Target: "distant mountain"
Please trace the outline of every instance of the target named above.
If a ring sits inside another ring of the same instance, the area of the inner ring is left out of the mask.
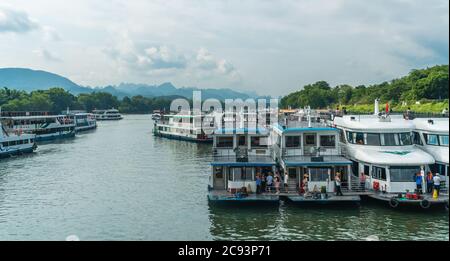
[[[54,87],[60,87],[65,89],[69,91],[74,94],[89,92],[92,91],[88,88],[80,86],[68,79],[59,75],[44,71],[27,69],[25,68],[0,68],[0,87],[8,87],[10,88],[24,90],[28,92],[36,90],[45,90]]]
[[[76,95],[82,93],[89,93],[95,91],[100,92],[107,92],[119,98],[127,96],[132,96],[141,95],[147,97],[174,96],[181,97],[192,98],[192,91],[202,91],[202,99],[216,98],[220,100],[241,98],[244,99],[257,97],[256,93],[247,93],[239,92],[229,89],[201,89],[194,87],[187,87],[177,88],[171,83],[164,83],[160,85],[137,84],[131,83],[122,83],[117,86],[108,86],[92,88],[81,86],[62,76],[49,72],[24,68],[0,68],[0,87],[6,87],[14,89],[24,90],[28,92],[36,90],[45,90],[54,87],[60,87]]]

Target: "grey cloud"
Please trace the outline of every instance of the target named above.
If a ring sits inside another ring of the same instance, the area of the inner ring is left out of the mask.
[[[0,33],[4,32],[8,32],[25,33],[39,28],[39,25],[33,21],[29,18],[27,13],[6,8],[0,8]]]
[[[32,51],[36,54],[40,57],[41,57],[48,61],[53,62],[60,62],[62,61],[59,57],[47,50],[42,48],[38,50]]]

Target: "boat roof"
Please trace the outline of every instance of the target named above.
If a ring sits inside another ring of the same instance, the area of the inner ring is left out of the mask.
[[[342,117],[335,117],[333,123],[336,127],[340,127],[345,128],[352,130],[364,131],[385,132],[392,132],[396,131],[403,132],[407,132],[412,131],[415,127],[413,120],[405,120],[402,115],[390,115],[390,121],[381,121],[377,115],[345,115]]]
[[[260,127],[256,127],[258,128],[230,128],[216,129],[214,132],[214,134],[219,135],[226,134],[230,135],[231,134],[263,134],[261,135],[269,134],[269,133],[268,129]]]
[[[338,131],[338,129],[321,123],[319,124],[312,123],[310,128],[309,126],[308,128],[308,124],[307,122],[303,124],[297,124],[289,126],[289,125],[286,127],[276,122],[273,126],[274,130],[278,132],[283,134],[287,133],[302,132],[311,132],[332,131]]]
[[[356,160],[372,164],[386,166],[417,166],[433,164],[435,163],[435,159],[428,153],[420,149],[413,145],[409,146],[392,146],[386,147],[374,146],[352,145],[353,156]]]
[[[321,157],[323,157],[323,161],[312,161],[312,157],[308,156],[288,156],[283,158],[285,165],[289,167],[308,166],[347,166],[352,164],[353,163],[349,160],[341,156],[329,156],[325,155]]]
[[[49,118],[66,117],[69,115],[48,115],[44,116],[44,115],[42,116],[21,116],[5,117],[1,117],[1,119],[11,119],[15,120],[32,119],[38,119],[45,118],[43,119]]]
[[[419,130],[429,132],[445,134],[449,135],[449,119],[447,118],[417,118],[413,120],[416,129]]]

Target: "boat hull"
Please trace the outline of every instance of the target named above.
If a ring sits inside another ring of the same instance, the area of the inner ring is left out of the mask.
[[[175,135],[163,133],[155,132],[154,135],[157,136],[166,138],[170,139],[186,141],[201,143],[211,143],[214,141],[211,139],[198,139],[190,137],[184,136]]]
[[[75,137],[75,131],[68,133],[59,133],[44,135],[37,135],[35,139],[38,142],[46,141],[50,141],[60,139],[71,138]]]
[[[32,146],[30,147],[29,147],[21,149],[17,149],[6,151],[0,151],[0,158],[6,158],[12,156],[24,154],[28,154],[33,152],[34,151],[34,147]]]

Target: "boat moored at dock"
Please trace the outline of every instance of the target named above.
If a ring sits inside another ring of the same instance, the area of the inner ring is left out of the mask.
[[[417,118],[413,120],[415,125],[414,136],[414,143],[421,149],[432,155],[435,160],[435,164],[429,165],[429,169],[434,173],[439,173],[442,179],[441,186],[441,191],[448,193],[449,175],[449,118]]]
[[[84,111],[66,111],[62,113],[64,114],[73,116],[75,121],[75,131],[78,132],[90,130],[97,128],[97,124],[95,115],[92,113],[88,113]]]
[[[274,177],[276,163],[272,156],[271,150],[269,146],[269,131],[266,129],[245,129],[233,129],[215,130],[213,137],[213,160],[211,163],[212,170],[210,178],[208,198],[209,202],[218,203],[261,204],[279,204],[279,195],[272,193],[259,193],[256,181],[256,177],[261,175]],[[274,193],[276,188],[273,188]]]
[[[35,140],[35,134],[25,134],[17,132],[8,133],[6,129],[5,129],[0,121],[0,158],[3,158],[15,155],[19,155],[25,153],[30,153],[34,151],[37,147]]]
[[[328,125],[325,119],[321,118],[318,112],[313,111],[308,107],[294,114],[281,118],[279,123],[274,125],[272,129],[273,139],[275,143],[273,146],[277,161],[280,166],[281,172],[288,176],[288,182],[283,190],[288,193],[286,196],[292,203],[321,205],[352,204],[357,205],[361,202],[359,194],[365,192],[361,188],[359,182],[352,182],[359,179],[354,177],[351,168],[352,162],[343,156],[339,139],[339,130]],[[346,195],[335,196],[336,189],[335,180],[337,174],[341,180],[341,186]]]
[[[73,115],[36,115],[32,116],[22,116],[0,117],[4,128],[8,132],[18,133],[32,134],[36,135],[35,140],[38,141],[45,141],[64,138],[70,138],[75,136],[75,121]]]
[[[423,194],[417,186],[417,180],[422,179],[421,185],[425,185],[424,175],[435,163],[435,159],[429,154],[415,145],[413,132],[415,128],[414,122],[405,118],[401,115],[382,114],[377,112],[373,115],[345,115],[341,117],[335,117],[331,125],[339,130],[340,134],[339,138],[345,157],[352,161],[351,171],[353,176],[358,177],[366,190],[372,192],[369,196],[376,199],[391,202],[391,208],[406,204],[419,206],[422,199],[426,209],[429,204],[445,204],[448,200],[448,196],[440,195],[438,200],[431,199],[431,195]],[[411,201],[410,194],[415,194],[416,201]]]

